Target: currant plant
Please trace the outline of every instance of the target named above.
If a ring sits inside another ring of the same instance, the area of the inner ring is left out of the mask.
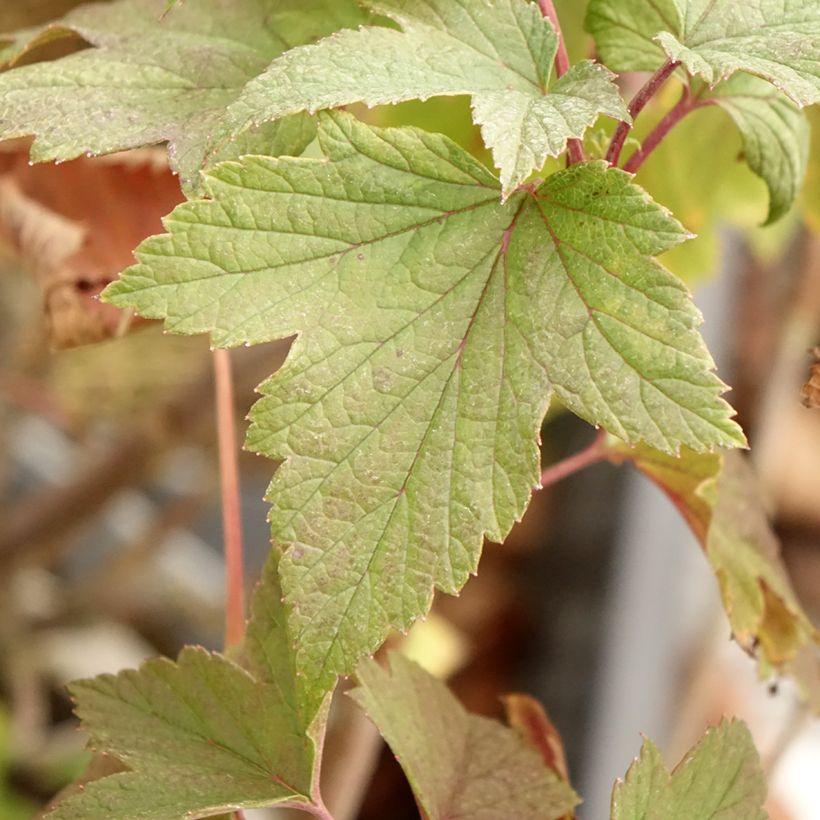
[[[341,675],[357,675],[354,694],[402,762],[425,818],[566,817],[579,799],[524,733],[466,713],[442,685],[400,655],[391,656],[389,672],[368,658],[394,630],[406,630],[430,609],[435,589],[455,594],[477,570],[483,539],[501,542],[524,513],[534,490],[594,461],[630,462],[670,495],[700,540],[717,577],[733,636],[759,662],[761,675],[791,674],[811,702],[820,706],[816,632],[789,584],[747,466],[732,449],[747,445],[698,330],[701,318],[686,287],[655,258],[693,237],[633,176],[681,119],[709,106],[722,109],[741,132],[747,164],[769,186],[769,222],[787,213],[806,174],[809,128],[802,108],[820,101],[820,5],[814,0],[590,0],[587,21],[599,58],[570,64],[552,0],[186,0],[119,0],[82,6],[51,25],[19,32],[0,46],[0,138],[33,136],[31,159],[50,162],[165,142],[188,199],[165,219],[166,234],[146,240],[104,299],[183,334],[207,333],[218,348],[296,337],[285,366],[262,386],[247,438],[247,448],[281,462],[270,487],[272,549],[243,640],[236,623],[225,655],[188,648],[179,657],[71,686],[94,748],[117,757],[129,770],[94,782],[53,810],[54,818],[191,818],[278,804],[328,818],[318,782],[330,696]],[[612,818],[760,817],[766,787],[746,728],[727,721],[710,731],[671,775],[650,742],[613,796]],[[466,96],[497,174],[446,136],[412,127],[376,128],[342,108],[357,103],[374,106],[444,96]],[[538,446],[543,417],[553,400],[604,432],[585,453],[541,473]],[[632,140],[633,122],[672,83],[682,96],[639,143]],[[87,47],[59,60],[16,66],[49,42],[78,37]],[[638,70],[651,75],[630,101],[623,98],[618,76]],[[591,129],[607,117],[615,133],[597,153]]]

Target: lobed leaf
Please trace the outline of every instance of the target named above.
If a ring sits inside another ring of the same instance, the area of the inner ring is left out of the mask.
[[[210,331],[215,345],[255,343],[300,333],[283,370],[262,387],[263,397],[253,410],[249,447],[284,462],[271,486],[273,540],[287,548],[280,569],[300,668],[323,693],[394,627],[404,629],[429,608],[434,587],[455,593],[476,569],[483,537],[501,541],[524,511],[539,476],[537,439],[552,391],[576,413],[633,441],[644,440],[671,452],[683,443],[700,450],[744,443],[696,328],[700,318],[683,286],[650,257],[687,237],[680,225],[633,184],[629,175],[600,163],[581,164],[551,177],[535,192],[521,192],[499,204],[497,182],[487,170],[446,138],[412,129],[374,129],[341,112],[320,114],[319,135],[326,160],[253,157],[220,166],[207,176],[211,200],[183,204],[165,222],[170,233],[142,244],[137,265],[106,291],[109,300],[184,333]]]
[[[226,123],[225,110],[239,95],[245,84],[285,50],[365,19],[353,0],[200,0],[167,10],[166,0],[121,0],[111,3],[85,5],[49,26],[27,32],[1,54],[7,60],[39,43],[75,33],[92,47],[59,60],[16,68],[0,75],[0,139],[35,134],[31,157],[35,161],[66,160],[85,154],[101,154],[168,141],[172,166],[188,190],[198,188],[200,169],[215,162],[252,152],[299,154],[314,137],[314,128],[308,117],[301,115],[236,133]]]
[[[645,739],[639,756],[629,768],[624,782],[619,781],[613,790],[611,820],[690,820],[765,820],[768,816],[762,807],[766,797],[766,781],[751,736],[745,724],[737,720],[723,721],[717,726],[711,727],[671,773],[666,769],[658,749],[650,740]]]
[[[801,107],[820,101],[820,9],[816,0],[760,0],[750,3],[739,0],[591,0],[586,25],[595,38],[601,59],[615,71],[645,70],[654,71],[666,57],[682,63],[690,74],[701,77],[713,86],[740,70],[767,79]]]
[[[165,659],[150,660],[139,669],[73,683],[69,688],[77,703],[76,710],[90,736],[93,747],[116,757],[132,770],[87,783],[80,792],[59,803],[48,816],[53,820],[109,820],[117,817],[132,820],[184,820],[253,807],[309,804],[314,796],[317,749],[326,716],[326,704],[301,698],[293,668],[277,576],[277,558],[274,552],[253,601],[253,612],[244,651],[245,668],[223,656],[187,646],[175,662]]]
[[[697,454],[686,451],[677,459],[643,447],[631,448],[612,442],[612,460],[628,460],[664,490],[679,509],[704,547],[706,556],[718,579],[722,600],[736,640],[750,654],[759,655],[761,674],[767,675],[774,671],[794,675],[808,700],[820,707],[820,663],[818,659],[818,635],[796,596],[779,555],[779,544],[768,522],[751,469],[738,454]]]
[[[557,44],[557,34],[535,4],[525,0],[467,0],[457,3],[447,0],[366,0],[366,5],[398,22],[402,31],[373,27],[341,32],[317,44],[289,51],[247,87],[230,111],[236,126],[241,129],[301,111],[315,111],[360,101],[373,105],[444,95],[468,95],[472,98],[473,114],[501,172],[502,187],[506,196],[550,157],[563,152],[569,139],[581,137],[601,114],[625,120],[630,118],[609,70],[588,60],[578,64],[547,91]]]
[[[505,820],[512,817],[553,820],[569,811],[580,802],[572,788],[543,763],[539,755],[517,732],[495,721],[468,713],[443,683],[400,654],[391,654],[389,673],[373,661],[364,662],[356,671],[360,686],[350,694],[362,707],[387,741],[408,778],[425,817],[429,820]]]
[[[769,214],[765,224],[771,224],[788,212],[799,193],[805,178],[809,152],[810,128],[806,116],[790,100],[766,83],[748,75],[738,74],[716,88],[713,98],[732,118],[743,136],[745,159],[752,171],[763,179],[768,187],[770,196]]]

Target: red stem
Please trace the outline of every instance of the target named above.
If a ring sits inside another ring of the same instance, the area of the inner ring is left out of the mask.
[[[611,165],[617,165],[625,141],[632,128],[635,119],[681,63],[667,60],[634,96],[628,107],[633,123],[624,121],[620,122],[613,136],[606,158]]]
[[[648,135],[640,146],[623,166],[624,170],[630,173],[635,173],[676,124],[680,122],[687,114],[696,109],[708,105],[709,101],[702,101],[692,96],[688,89],[685,89],[681,98],[674,108],[670,110],[652,132]]]
[[[225,558],[227,580],[225,642],[226,649],[235,645],[243,639],[245,627],[244,584],[242,535],[236,432],[232,367],[229,350],[217,349],[213,351],[216,394],[216,401]]]
[[[606,433],[602,428],[594,440],[588,447],[569,457],[549,467],[542,472],[540,481],[541,489],[549,486],[589,466],[607,458],[608,452],[605,445]]]
[[[556,32],[558,44],[555,60],[556,77],[560,78],[568,71],[570,66],[568,54],[557,13],[552,0],[539,0],[539,7],[544,17],[550,20]],[[567,143],[569,165],[585,161],[582,142],[577,139],[571,139]]]

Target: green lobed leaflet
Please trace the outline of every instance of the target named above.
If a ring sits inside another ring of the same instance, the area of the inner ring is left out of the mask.
[[[384,670],[374,661],[363,662],[357,670],[358,687],[351,693],[383,735],[402,766],[427,820],[507,820],[514,817],[532,820],[554,820],[567,814],[580,802],[572,788],[547,767],[539,754],[516,731],[488,718],[468,713],[443,683],[406,658],[395,653],[389,655],[390,671]]]
[[[813,0],[761,0],[750,3],[743,0],[590,0],[586,25],[594,37],[601,59],[614,71],[655,70],[665,58],[682,63],[690,74],[701,77],[712,86],[740,71],[759,76],[773,84],[801,107],[820,102],[820,4]]]
[[[167,9],[166,0],[118,0],[112,3],[92,3],[75,9],[55,23],[20,34],[0,55],[10,61],[39,43],[75,34],[92,47],[53,62],[41,62],[0,73],[0,139],[35,135],[31,153],[33,161],[68,160],[84,154],[103,154],[167,141],[172,165],[189,193],[198,189],[200,168],[247,153],[300,154],[316,134],[310,118],[302,114],[256,128],[237,131],[228,126],[224,113],[249,80],[261,73],[275,57],[295,45],[315,40],[345,25],[354,25],[367,19],[353,0],[201,0]]]
[[[329,702],[302,697],[296,675],[277,573],[278,555],[273,552],[253,600],[246,641],[234,659],[193,647],[183,649],[177,661],[153,659],[136,669],[75,682],[69,688],[93,748],[118,759],[130,769],[89,782],[62,801],[46,816],[51,820],[186,820],[249,808],[277,805],[299,807],[322,804],[317,785],[318,754],[323,738]]]
[[[745,159],[752,171],[764,180],[769,190],[770,198],[769,213],[765,224],[771,224],[784,215],[798,196],[806,174],[809,153],[810,127],[806,115],[785,96],[765,82],[749,75],[737,74],[726,82],[719,85],[710,98],[728,113],[739,129],[743,138]]]
[[[339,32],[312,46],[290,50],[250,83],[228,112],[237,131],[304,110],[312,112],[359,101],[374,105],[445,95],[470,95],[474,117],[500,171],[505,196],[543,166],[546,158],[562,153],[570,138],[580,138],[602,113],[619,120],[630,118],[610,71],[590,60],[580,62],[550,86],[550,77],[558,43],[556,32],[534,3],[524,0],[367,0],[364,5],[396,22],[402,31],[379,27]]]
[[[766,797],[766,782],[759,758],[749,731],[743,721],[725,720],[709,729],[701,740],[689,751],[671,773],[667,770],[657,746],[645,738],[639,757],[628,770],[625,780],[617,782],[612,795],[611,820],[750,820],[765,820],[768,816],[762,807]]]
[[[283,370],[262,387],[263,397],[253,410],[249,447],[284,462],[271,486],[273,540],[287,548],[280,568],[300,667],[320,693],[382,641],[390,627],[406,628],[429,608],[433,587],[455,593],[476,569],[483,536],[500,542],[524,511],[538,479],[538,430],[553,392],[575,413],[629,441],[645,441],[670,453],[685,445],[700,451],[745,444],[696,327],[701,320],[684,286],[651,257],[686,239],[684,228],[631,181],[630,175],[599,162],[576,165],[501,202],[498,180],[448,139],[414,129],[375,129],[342,112],[320,114],[319,135],[325,159],[251,157],[219,166],[207,175],[208,200],[186,203],[165,220],[169,234],[148,240],[138,251],[139,263],[106,291],[108,301],[165,322],[174,333],[210,332],[215,345],[227,346],[299,335]]]

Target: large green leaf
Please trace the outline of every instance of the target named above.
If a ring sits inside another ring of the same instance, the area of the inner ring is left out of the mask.
[[[115,3],[84,5],[51,26],[30,32],[13,44],[16,52],[34,43],[74,33],[94,47],[62,59],[13,69],[0,76],[0,139],[35,134],[31,157],[36,161],[68,160],[86,153],[97,154],[168,141],[172,165],[188,189],[199,185],[199,169],[216,161],[249,153],[300,153],[313,137],[315,128],[304,114],[237,134],[226,124],[225,111],[246,84],[283,51],[364,19],[353,0],[203,0],[181,4],[161,19],[167,0],[120,0]]]
[[[704,736],[686,755],[671,773],[666,769],[658,749],[649,739],[645,740],[639,757],[628,770],[625,781],[617,783],[613,791],[611,820],[733,820],[766,820],[767,814],[762,808],[766,795],[766,783],[758,755],[747,727],[740,720],[724,721],[708,730]]]
[[[700,318],[683,286],[650,257],[686,238],[680,225],[645,195],[625,173],[600,162],[577,165],[549,178],[536,192],[522,191],[500,204],[498,183],[486,169],[446,138],[413,129],[372,129],[344,112],[320,114],[320,139],[326,160],[250,157],[208,173],[209,201],[186,203],[165,220],[170,233],[142,244],[136,265],[106,292],[109,301],[165,322],[175,333],[211,332],[215,345],[254,343],[302,332],[283,370],[263,387],[264,397],[252,412],[251,448],[284,461],[271,486],[273,538],[288,547],[281,567],[302,669],[316,676],[321,691],[381,642],[390,626],[405,628],[429,607],[433,586],[455,593],[476,568],[484,534],[500,542],[524,511],[539,477],[537,434],[552,391],[574,412],[627,438],[675,452],[681,443],[701,450],[744,443],[696,328]]]
[[[403,31],[374,27],[339,33],[315,45],[288,52],[248,87],[230,111],[239,129],[298,112],[330,108],[358,101],[373,105],[444,95],[471,95],[474,118],[501,171],[502,186],[506,194],[544,164],[547,157],[562,153],[569,138],[578,138],[603,113],[622,120],[629,117],[609,70],[589,60],[578,64],[547,90],[558,39],[553,28],[535,5],[527,0],[383,0],[367,0],[367,5],[398,22]]]
[[[372,660],[364,663],[356,670],[360,686],[350,694],[363,708],[385,738],[399,761],[428,820],[508,820],[513,817],[534,820],[554,820],[570,811],[579,801],[571,787],[546,766],[538,752],[515,731],[495,721],[468,713],[442,682],[399,654],[391,654],[389,673]]]
[[[645,447],[630,448],[612,440],[611,458],[616,461],[628,460],[664,490],[683,514],[703,546],[706,556],[718,579],[722,600],[736,640],[749,653],[759,657],[761,675],[767,676],[774,672],[794,675],[807,699],[820,709],[820,665],[816,631],[796,596],[779,555],[779,544],[769,524],[753,473],[742,457],[735,454],[696,454],[685,450],[678,459]]]
[[[751,3],[740,0],[591,0],[586,25],[593,34],[602,60],[615,71],[656,70],[665,57],[681,62],[691,74],[700,76],[713,86],[737,71],[744,71],[767,79],[802,107],[820,101],[820,4],[815,0],[761,0]]]
[[[807,118],[791,101],[763,81],[745,74],[738,74],[716,88],[713,98],[732,117],[743,137],[745,158],[752,170],[766,182],[770,195],[769,213],[766,224],[774,222],[788,211],[799,193],[805,177],[809,150],[810,130]]]
[[[52,820],[187,820],[239,809],[280,804],[301,806],[316,799],[317,748],[324,729],[327,705],[300,697],[282,605],[274,553],[256,594],[241,666],[223,656],[188,646],[175,662],[161,658],[147,662],[140,669],[73,683],[70,687],[80,717],[94,747],[115,756],[132,770],[87,783],[82,791],[65,799],[47,816]]]

